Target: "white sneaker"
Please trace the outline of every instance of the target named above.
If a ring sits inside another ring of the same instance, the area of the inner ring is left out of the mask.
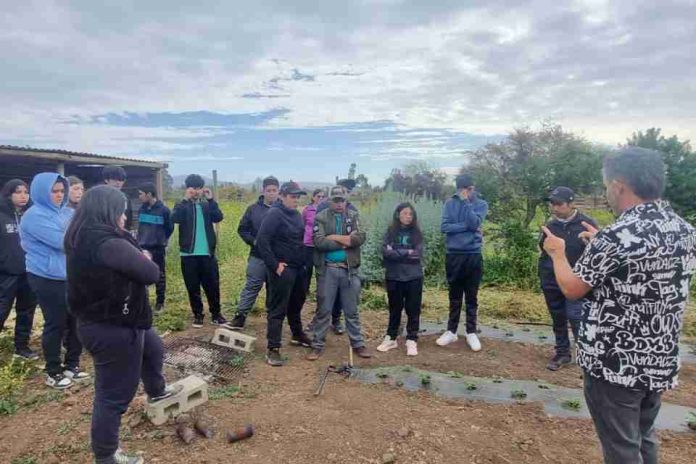
[[[454,333],[448,330],[448,331],[444,332],[436,341],[437,345],[441,346],[445,346],[452,343],[457,341],[458,340],[458,336]]]
[[[382,343],[377,347],[377,351],[384,352],[386,352],[392,349],[398,348],[398,344],[396,340],[392,340],[390,336],[386,335]]]
[[[73,384],[72,380],[61,373],[54,374],[47,374],[45,383],[46,385],[55,389],[62,390],[71,387]]]
[[[406,342],[407,356],[417,356],[418,352],[417,347],[417,342],[414,340],[407,340]]]
[[[481,350],[481,344],[478,337],[476,333],[468,333],[466,336],[466,341],[472,351],[476,352]]]

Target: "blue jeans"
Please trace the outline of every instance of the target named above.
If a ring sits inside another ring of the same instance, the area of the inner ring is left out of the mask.
[[[91,443],[93,452],[96,458],[101,459],[111,457],[119,447],[119,431],[122,414],[126,411],[136,392],[141,378],[147,394],[152,397],[162,395],[165,389],[165,380],[162,373],[164,349],[161,340],[153,328],[145,330],[107,324],[85,322],[81,321],[78,330],[85,347],[93,358],[95,373],[95,392],[91,428]]]
[[[239,303],[236,315],[246,317],[252,309],[261,290],[267,279],[267,269],[263,260],[254,256],[249,256],[246,271],[246,283],[240,294]],[[267,292],[267,300],[268,298],[268,290]]]
[[[326,266],[323,273],[318,276],[317,290],[318,296],[316,320],[314,327],[314,334],[313,347],[322,350],[325,345],[326,334],[331,325],[332,313],[336,299],[340,298],[341,305],[344,313],[347,331],[352,348],[357,348],[365,345],[361,332],[361,327],[358,308],[361,286],[360,278],[352,273],[348,269]]]

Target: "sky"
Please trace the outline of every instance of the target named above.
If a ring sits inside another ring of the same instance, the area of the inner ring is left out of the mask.
[[[30,0],[4,3],[0,13],[0,144],[62,149],[169,162],[172,175],[218,171],[221,180],[245,182],[270,174],[300,181],[327,181],[346,174],[351,163],[373,183],[380,183],[393,168],[422,160],[453,174],[464,164],[468,151],[499,140],[516,127],[533,127],[550,120],[592,141],[612,145],[623,143],[633,131],[660,126],[665,134],[696,140],[696,61],[692,46],[696,41],[696,1],[552,0],[528,1],[395,0],[331,1],[278,0],[234,1]]]

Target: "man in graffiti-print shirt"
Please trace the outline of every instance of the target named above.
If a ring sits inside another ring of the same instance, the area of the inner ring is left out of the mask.
[[[615,223],[600,231],[592,230],[585,235],[592,240],[572,270],[563,256],[564,241],[545,230],[547,237],[543,245],[553,260],[559,287],[570,298],[580,297],[591,291],[584,309],[577,352],[577,362],[585,372],[585,397],[602,445],[606,463],[657,463],[658,445],[653,424],[660,408],[662,392],[676,387],[680,365],[678,344],[692,276],[696,270],[696,230],[675,213],[666,201],[660,199],[664,188],[664,167],[659,153],[634,147],[623,149],[605,158],[603,173],[609,204],[619,217]]]

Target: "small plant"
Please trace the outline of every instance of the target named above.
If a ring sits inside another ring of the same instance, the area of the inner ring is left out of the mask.
[[[465,387],[467,391],[474,391],[478,389],[478,388],[477,384],[470,382],[465,384]]]
[[[17,400],[18,395],[24,385],[24,381],[30,373],[31,367],[26,363],[14,359],[0,369],[0,415],[10,415],[15,413],[19,407]]]
[[[428,386],[431,384],[432,380],[432,379],[430,374],[423,374],[420,376],[421,384],[424,386]]]
[[[524,332],[530,332],[530,328],[526,327],[523,327],[522,330]]]
[[[403,381],[399,380],[397,380],[395,384],[398,387],[402,387],[404,385]]]
[[[513,337],[514,335],[515,334],[511,331],[507,331],[505,334],[506,337]]]
[[[408,373],[413,372],[413,368],[409,366],[406,366],[402,368],[402,370],[403,372]]]
[[[542,334],[537,337],[541,340],[545,340],[549,337],[546,335]]]
[[[241,390],[239,386],[233,385],[225,386],[213,389],[209,393],[209,400],[218,400],[235,396],[239,394]]]
[[[499,377],[497,377],[493,379],[493,383],[499,384],[503,382],[503,379]]]
[[[38,464],[38,463],[37,459],[31,456],[27,456],[23,457],[15,458],[11,461],[11,464]]]
[[[543,384],[539,384],[538,387],[539,389],[548,390],[551,388],[547,385]]]
[[[240,354],[238,354],[228,359],[227,364],[234,368],[240,368],[244,366],[246,361],[245,356]]]
[[[696,413],[691,412],[687,417],[687,423],[688,427],[692,430],[696,430]]]
[[[561,406],[566,409],[568,409],[574,411],[579,411],[581,408],[582,404],[580,400],[578,399],[568,399],[561,402]]]
[[[375,374],[377,378],[384,379],[385,379],[389,377],[389,374],[385,372],[381,371],[380,371]]]
[[[462,378],[463,376],[463,374],[459,372],[455,371],[448,371],[447,374],[449,377],[454,378]]]
[[[526,398],[527,397],[527,393],[523,390],[512,390],[511,393],[511,397],[517,400],[522,400]]]

